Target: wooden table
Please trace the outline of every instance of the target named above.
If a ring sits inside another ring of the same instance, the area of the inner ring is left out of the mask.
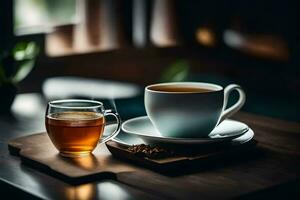
[[[37,132],[44,131],[44,102],[41,96],[37,94],[24,94],[18,96],[13,107],[12,115],[1,115],[0,120],[0,190],[2,195],[32,199],[36,198],[51,199],[201,199],[224,199],[239,198],[244,199],[271,198],[284,198],[289,199],[299,197],[300,175],[300,124],[267,118],[245,113],[240,113],[233,117],[246,123],[255,131],[255,138],[258,142],[257,148],[254,154],[240,159],[221,163],[208,169],[190,172],[185,169],[178,169],[181,175],[173,176],[162,175],[146,169],[135,172],[122,172],[113,180],[103,180],[76,186],[71,185],[21,164],[19,158],[9,155],[7,147],[7,141],[13,138]]]

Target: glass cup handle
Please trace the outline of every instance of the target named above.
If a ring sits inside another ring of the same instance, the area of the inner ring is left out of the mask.
[[[111,110],[105,110],[104,116],[108,116],[110,115],[115,117],[117,121],[117,127],[115,131],[105,138],[102,139],[98,142],[101,144],[106,142],[110,140],[111,139],[112,139],[119,133],[121,126],[121,121],[120,117],[118,113]]]
[[[244,104],[246,100],[246,96],[245,93],[242,88],[238,85],[234,84],[229,84],[224,90],[224,104],[223,111],[219,120],[218,124],[219,124],[227,118],[231,116],[238,111],[239,111]],[[226,109],[226,108],[228,101],[230,93],[235,90],[237,90],[239,94],[239,98],[237,102],[233,105],[230,107]]]

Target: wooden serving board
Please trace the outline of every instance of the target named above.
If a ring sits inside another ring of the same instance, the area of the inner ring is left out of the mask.
[[[253,152],[250,150],[255,150],[253,147],[258,143],[254,140],[249,141],[240,145],[221,144],[212,146],[208,145],[202,146],[200,148],[196,146],[192,147],[193,146],[180,147],[184,149],[176,149],[176,154],[168,157],[162,158],[154,158],[142,157],[128,150],[128,146],[112,141],[107,142],[107,147],[112,154],[112,155],[121,160],[128,162],[133,163],[139,166],[146,167],[158,172],[168,175],[180,175],[180,173],[178,174],[179,169],[185,169],[186,172],[191,171],[204,169],[208,167],[213,166],[218,163],[222,163],[227,162],[231,160],[239,161],[238,157],[247,157],[246,155]]]
[[[59,178],[66,182],[73,184],[78,184],[95,180],[104,179],[114,179],[117,173],[124,172],[128,172],[138,170],[135,166],[120,161],[112,157],[105,144],[99,145],[94,151],[92,155],[83,157],[73,158],[66,158],[59,155],[58,152],[48,137],[47,133],[40,133],[13,139],[8,144],[9,152],[13,155],[19,156],[24,163],[40,170],[46,173]]]
[[[60,156],[48,137],[47,133],[40,133],[13,139],[8,143],[8,147],[11,154],[20,157],[23,163],[60,179],[71,184],[79,184],[101,179],[117,179],[117,174],[124,172],[134,172],[144,170],[138,166],[146,167],[159,172],[172,175],[177,172],[182,170],[177,169],[194,169],[199,170],[209,166],[214,165],[218,162],[223,162],[227,159],[234,159],[240,155],[245,156],[244,152],[252,148],[256,144],[253,140],[238,146],[219,146],[218,148],[202,149],[191,154],[192,149],[188,149],[187,153],[166,158],[160,159],[152,159],[145,157],[141,157],[127,150],[128,146],[122,145],[111,140],[105,144],[100,145],[94,150],[92,155],[80,158],[67,158]]]

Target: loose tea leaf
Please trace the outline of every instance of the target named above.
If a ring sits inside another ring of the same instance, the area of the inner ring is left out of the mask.
[[[129,147],[128,147],[127,151],[128,150],[136,155],[141,157],[156,158],[163,158],[168,157],[174,155],[174,152],[168,149],[163,148],[155,145],[155,146],[148,145],[142,144],[138,145],[133,145]]]

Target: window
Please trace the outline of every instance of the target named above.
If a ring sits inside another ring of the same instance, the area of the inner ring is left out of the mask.
[[[14,30],[16,35],[19,35],[37,33],[46,32],[49,27],[57,25],[68,24],[73,24],[76,20],[76,0],[14,0]]]

